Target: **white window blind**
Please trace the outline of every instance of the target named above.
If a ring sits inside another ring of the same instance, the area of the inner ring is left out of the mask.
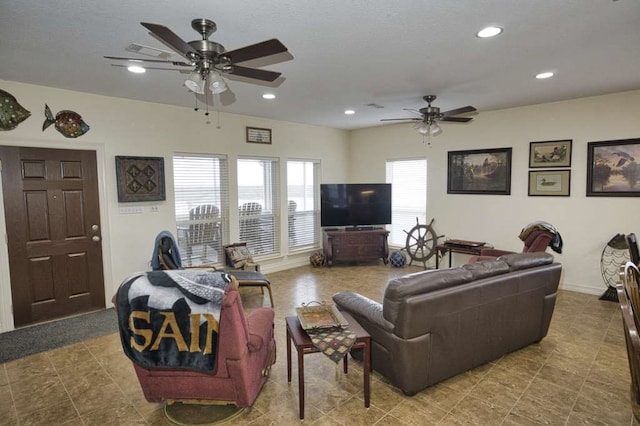
[[[386,162],[386,182],[392,184],[392,224],[387,226],[390,231],[389,244],[394,246],[405,247],[407,234],[403,230],[410,231],[416,224],[416,217],[422,225],[426,223],[427,190],[427,159],[414,159],[412,160],[395,160]]]
[[[228,168],[226,156],[176,154],[173,158],[175,205],[175,212],[177,232],[177,240],[184,265],[189,266],[203,264],[224,263],[223,246],[228,239]]]
[[[319,247],[319,204],[319,171],[320,165],[319,161],[289,160],[287,164],[288,223],[288,245],[290,249],[300,249],[308,247]]]
[[[238,194],[240,241],[247,242],[247,246],[253,255],[266,255],[280,252],[280,214],[279,163],[278,159],[254,158],[240,158],[238,162]]]

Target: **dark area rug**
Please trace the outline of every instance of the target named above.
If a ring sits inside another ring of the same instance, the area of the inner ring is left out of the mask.
[[[119,331],[115,309],[111,308],[90,313],[23,328],[0,334],[0,363],[18,359],[30,355],[65,346]]]

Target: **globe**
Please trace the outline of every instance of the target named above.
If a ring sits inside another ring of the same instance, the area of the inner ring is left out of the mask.
[[[404,267],[406,264],[406,258],[404,254],[400,251],[394,251],[390,256],[389,260],[392,266],[397,267]]]

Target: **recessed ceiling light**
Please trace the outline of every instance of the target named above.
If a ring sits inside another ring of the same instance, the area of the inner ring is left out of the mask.
[[[491,26],[483,29],[479,31],[476,35],[480,38],[488,38],[496,36],[503,32],[503,29],[499,27]]]
[[[128,66],[127,70],[133,73],[145,73],[146,71],[146,69],[144,67],[135,65],[136,66]]]
[[[271,100],[276,98],[276,95],[272,93],[265,93],[262,95],[263,99]]]
[[[355,114],[355,110],[351,109],[348,109],[344,111],[344,114],[348,115],[352,115]]]
[[[554,74],[553,72],[543,72],[536,75],[537,80],[538,79],[546,79],[551,77],[555,75]]]

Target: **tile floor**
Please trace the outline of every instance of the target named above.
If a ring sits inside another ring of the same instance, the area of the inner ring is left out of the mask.
[[[616,303],[600,301],[595,296],[565,291],[560,291],[549,334],[543,341],[422,391],[413,397],[406,397],[375,372],[372,377],[371,408],[363,408],[362,370],[357,362],[351,362],[348,376],[338,373],[333,363],[320,353],[305,356],[307,405],[304,423],[322,425],[393,425],[397,424],[480,425],[635,425],[629,403],[629,375],[620,316]],[[161,405],[145,401],[130,363],[123,354],[116,333],[0,365],[0,425],[61,424],[72,425],[167,424]],[[286,377],[286,353],[284,316],[295,314],[295,306],[314,300],[329,300],[336,291],[352,289],[376,300],[381,300],[386,282],[391,277],[418,269],[398,269],[377,265],[322,268],[302,267],[270,274],[276,306],[276,337],[278,344],[278,360],[269,379],[254,404],[233,424],[282,425],[299,423],[295,358],[293,383],[288,384]],[[241,289],[245,307],[248,311],[269,301],[257,288]]]

